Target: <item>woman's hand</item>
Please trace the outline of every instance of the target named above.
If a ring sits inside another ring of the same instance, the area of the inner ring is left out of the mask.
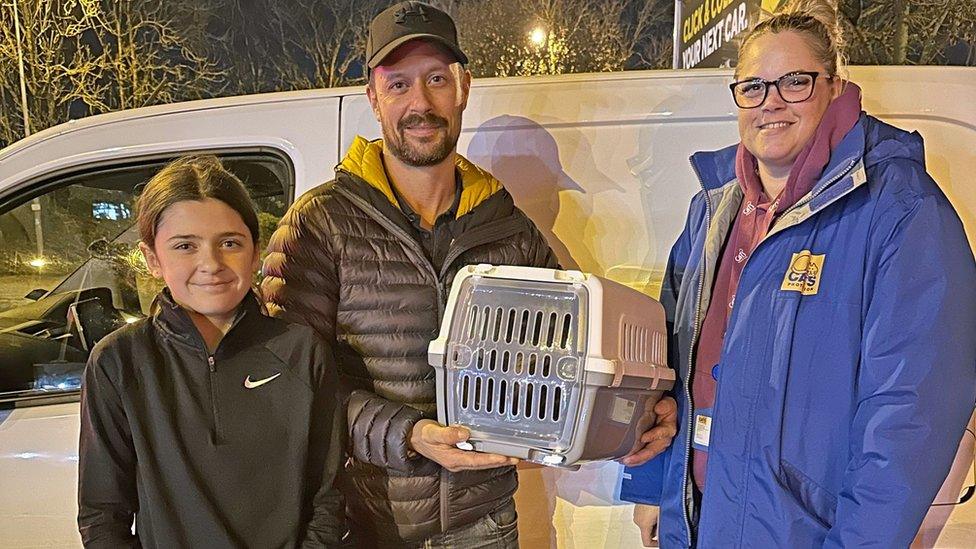
[[[642,465],[662,452],[669,447],[677,431],[677,403],[671,396],[665,396],[655,404],[653,410],[656,415],[655,425],[641,435],[635,449],[619,460],[626,466],[637,466]]]
[[[657,533],[658,529],[659,515],[659,507],[645,504],[636,504],[634,509],[633,522],[637,525],[640,530],[642,543],[644,547],[659,547],[659,542]]]

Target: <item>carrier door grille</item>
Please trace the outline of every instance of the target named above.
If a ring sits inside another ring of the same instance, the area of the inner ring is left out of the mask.
[[[569,447],[575,427],[572,422],[578,415],[580,388],[582,383],[586,305],[584,288],[565,284],[504,280],[475,277],[466,280],[460,292],[448,343],[447,403],[449,421],[462,424],[497,439],[514,440],[552,449]]]

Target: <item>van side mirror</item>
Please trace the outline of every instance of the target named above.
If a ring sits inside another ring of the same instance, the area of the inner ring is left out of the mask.
[[[36,301],[43,297],[47,292],[47,290],[40,288],[31,291],[24,297],[31,300]]]

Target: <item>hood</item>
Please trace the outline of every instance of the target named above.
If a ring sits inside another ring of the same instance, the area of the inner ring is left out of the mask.
[[[382,158],[383,144],[382,138],[371,141],[357,135],[346,155],[337,168],[358,177],[383,194],[395,208],[399,207],[386,173]],[[457,214],[458,218],[469,212],[497,192],[502,189],[501,183],[488,172],[470,162],[458,153],[455,157],[456,168],[461,177],[462,192]]]
[[[863,114],[860,123],[864,124],[865,134],[865,146],[864,163],[867,168],[891,159],[907,159],[917,163],[924,169],[925,165],[924,154],[924,142],[922,137],[917,131],[909,132],[897,128],[868,115]]]

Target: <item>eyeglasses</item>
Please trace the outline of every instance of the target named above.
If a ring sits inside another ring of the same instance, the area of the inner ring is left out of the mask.
[[[813,94],[815,82],[820,73],[795,71],[782,76],[775,80],[764,80],[760,78],[755,78],[732,83],[730,87],[735,103],[739,108],[746,109],[757,108],[764,103],[768,95],[770,86],[775,86],[783,101],[789,103],[799,103],[808,100]],[[831,76],[823,76],[828,80],[834,78]]]

